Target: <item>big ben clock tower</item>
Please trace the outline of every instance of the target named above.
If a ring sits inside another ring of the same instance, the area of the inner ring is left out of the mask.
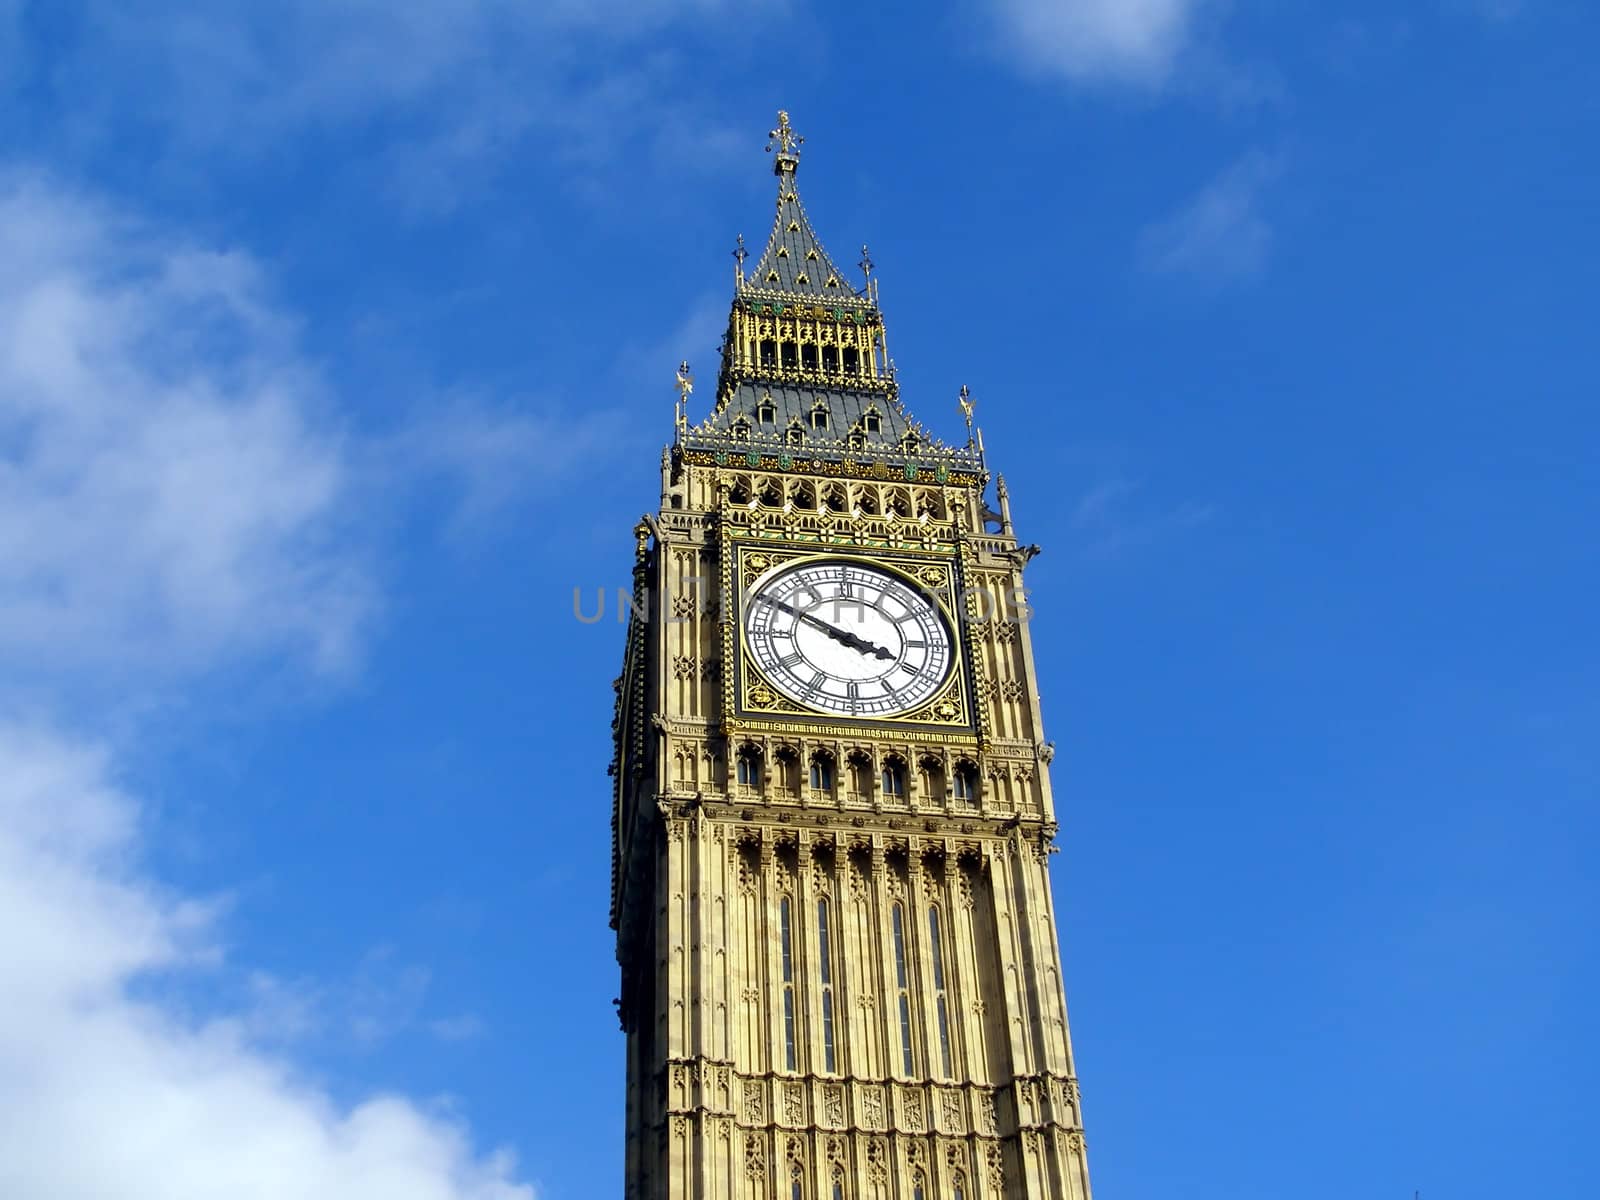
[[[634,597],[616,709],[613,920],[621,969],[620,1019],[627,1036],[626,1191],[629,1200],[1084,1200],[1090,1193],[1046,862],[1056,829],[1021,575],[1032,550],[1015,542],[1003,481],[987,505],[988,470],[965,388],[966,441],[947,445],[909,416],[888,358],[875,280],[855,289],[820,245],[796,194],[799,142],[783,113],[771,138],[778,192],[772,236],[751,270],[742,246],[711,413],[693,424],[688,367],[681,368],[675,441],[662,460],[661,511],[638,525]]]

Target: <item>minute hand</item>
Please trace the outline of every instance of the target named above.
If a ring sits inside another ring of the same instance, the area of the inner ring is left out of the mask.
[[[892,660],[897,657],[893,652],[868,641],[851,632],[840,629],[812,615],[775,598],[763,596],[762,599],[771,605],[794,616],[798,620],[818,629],[843,645],[885,660]]]

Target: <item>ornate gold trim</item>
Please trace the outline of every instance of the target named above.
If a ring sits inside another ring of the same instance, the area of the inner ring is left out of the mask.
[[[746,728],[746,720],[781,715],[806,724],[789,724],[790,731],[801,732],[814,728],[812,722],[853,722],[858,733],[865,729],[978,729],[968,666],[966,614],[957,614],[955,603],[960,580],[958,548],[919,554],[914,552],[884,557],[834,551],[813,552],[776,550],[762,541],[729,538],[722,554],[725,588],[736,582],[737,587],[724,593],[731,598],[730,612],[724,615],[724,658],[736,664],[736,671],[724,671],[726,728]],[[888,716],[861,715],[849,717],[804,707],[786,697],[751,664],[743,618],[746,596],[762,578],[805,562],[842,561],[860,562],[894,574],[929,597],[952,632],[952,662],[944,685],[935,696],[912,711]],[[937,582],[926,573],[937,572]]]
[[[904,468],[895,471],[884,460],[862,465],[853,455],[834,461],[805,457],[804,449],[798,454],[776,452],[770,453],[750,448],[734,439],[728,437],[726,453],[680,447],[681,458],[686,464],[778,473],[799,474],[824,478],[843,478],[882,482],[888,481],[944,487],[975,488],[985,484],[987,475],[966,469],[948,469],[942,479],[939,474],[940,463],[925,467],[913,465],[909,476]],[[690,430],[687,436],[692,440],[711,436]]]

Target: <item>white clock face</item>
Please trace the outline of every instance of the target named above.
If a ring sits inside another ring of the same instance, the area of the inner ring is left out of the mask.
[[[881,717],[902,714],[931,699],[946,682],[953,660],[951,631],[935,603],[897,575],[859,561],[817,560],[781,570],[763,579],[748,600],[744,617],[746,642],[755,664],[776,689],[800,704],[829,713]]]

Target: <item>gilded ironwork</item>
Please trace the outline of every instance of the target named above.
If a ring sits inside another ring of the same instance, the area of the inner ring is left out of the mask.
[[[778,115],[778,126],[769,132],[769,140],[766,151],[771,152],[776,148],[779,153],[785,155],[795,153],[804,141],[803,136],[796,135],[791,128],[787,111],[779,110]]]
[[[877,553],[868,557],[847,552],[778,551],[763,543],[735,542],[730,556],[739,563],[736,608],[741,613],[747,609],[751,591],[759,579],[780,567],[809,562],[856,561],[895,571],[934,602],[953,628],[959,628],[957,598],[959,594],[954,545],[917,556],[900,553]],[[781,714],[792,717],[791,728],[800,733],[810,721],[837,722],[838,714],[810,709],[781,695],[750,662],[743,621],[725,622],[724,659],[742,665],[741,685],[733,711],[725,715],[725,726],[736,730],[745,717]],[[974,730],[964,652],[958,650],[947,679],[928,701],[910,711],[889,716],[856,715],[852,721],[885,728],[932,726],[953,730]]]

